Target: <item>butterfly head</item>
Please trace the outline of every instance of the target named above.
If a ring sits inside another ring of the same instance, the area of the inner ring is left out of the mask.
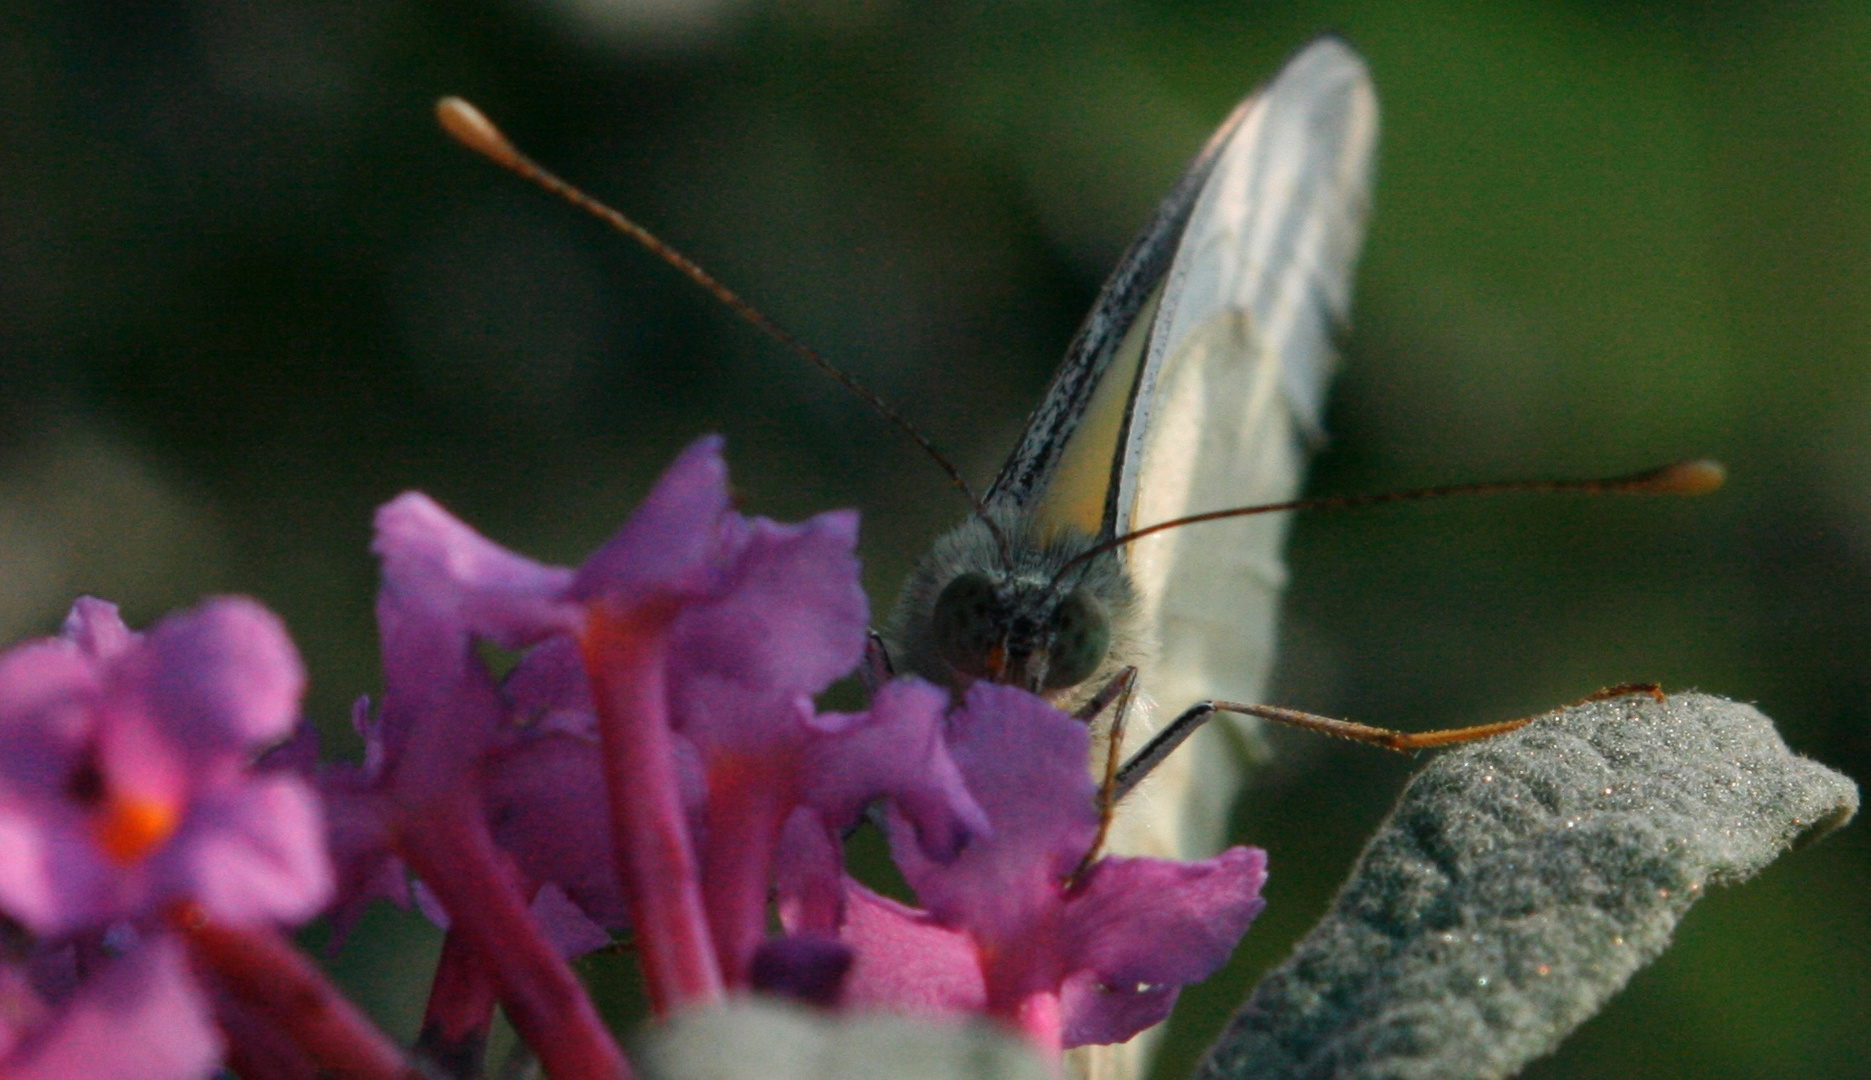
[[[1118,554],[1110,553],[1067,567],[1074,557],[1092,546],[1092,538],[1073,531],[1043,531],[1018,512],[998,511],[990,523],[977,515],[941,539],[912,575],[897,606],[890,636],[894,660],[908,672],[959,690],[978,679],[1018,686],[1063,702],[1083,697],[1103,681],[1097,677],[1135,660],[1133,591]]]

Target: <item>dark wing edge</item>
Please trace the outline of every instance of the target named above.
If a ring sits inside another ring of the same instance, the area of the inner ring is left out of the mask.
[[[1139,527],[1124,511],[1137,497],[1157,376],[1189,334],[1225,310],[1248,316],[1262,356],[1279,366],[1291,424],[1308,450],[1323,442],[1324,393],[1338,360],[1335,342],[1349,320],[1352,279],[1368,213],[1376,126],[1375,97],[1363,59],[1343,40],[1327,35],[1298,52],[1274,80],[1236,110],[1225,134],[1254,114],[1238,148],[1225,141],[1209,148],[1211,172],[1220,156],[1228,155],[1230,174],[1215,181],[1235,188],[1229,251],[1183,253],[1181,244],[1166,274],[1172,274],[1132,396],[1110,493],[1107,531]],[[1188,217],[1204,214],[1204,229],[1216,226],[1215,216],[1199,196]],[[1225,268],[1213,263],[1218,254],[1228,260]]]
[[[1151,293],[1168,273],[1179,239],[1218,156],[1255,100],[1252,95],[1239,104],[1200,150],[1120,260],[1067,349],[1066,356],[1024,428],[1020,439],[983,499],[989,508],[1006,504],[1025,507],[1045,489],[1065,449],[1066,436],[1084,412],[1110,362]]]

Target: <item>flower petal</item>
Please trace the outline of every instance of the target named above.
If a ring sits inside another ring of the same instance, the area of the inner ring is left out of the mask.
[[[387,604],[393,614],[406,610],[451,615],[460,629],[516,650],[574,625],[561,598],[574,576],[570,570],[541,564],[514,553],[485,538],[423,494],[409,491],[379,509],[375,518],[376,536],[372,547],[383,562],[384,594],[378,605],[381,620]]]
[[[580,905],[576,904],[556,883],[547,882],[535,895],[529,910],[545,935],[566,959],[574,959],[611,944],[610,933],[590,919]]]
[[[714,677],[767,695],[816,694],[858,665],[865,647],[868,610],[855,557],[856,515],[846,512],[822,514],[794,527],[759,519],[741,526],[742,542],[735,546],[716,594],[685,611],[671,630],[672,667],[678,678]]]
[[[893,850],[906,878],[929,911],[948,925],[965,927],[985,941],[1015,943],[1058,905],[1061,885],[1090,848],[1098,827],[1094,785],[1085,769],[1090,740],[1085,727],[1035,696],[1013,688],[981,682],[969,689],[963,707],[949,718],[948,748],[994,831],[991,840],[969,845],[951,865],[938,864],[893,838]]]
[[[839,936],[855,949],[855,960],[845,980],[843,1003],[851,1009],[873,1009],[918,1015],[940,1016],[961,1013],[978,1014],[985,1008],[987,995],[974,943],[967,934],[946,928],[924,913],[879,895],[853,881],[846,882],[846,919]]]
[[[103,686],[98,666],[77,647],[63,639],[48,639],[21,644],[0,655],[0,802],[12,802],[57,791],[63,786],[83,747],[92,739],[96,704]]]
[[[94,659],[109,659],[127,649],[137,637],[121,619],[117,605],[89,596],[81,596],[74,603],[61,628],[61,637],[76,644],[85,654]]]
[[[819,810],[831,827],[842,831],[855,823],[866,804],[887,796],[914,829],[921,852],[936,863],[952,860],[970,838],[992,832],[986,814],[970,793],[943,737],[948,692],[915,679],[900,679],[879,688],[867,713],[820,718],[838,723],[840,729],[814,741],[808,748],[805,801]]]
[[[709,436],[692,443],[666,471],[623,528],[584,562],[570,588],[570,595],[580,600],[598,600],[628,608],[652,593],[681,593],[707,587],[723,537],[720,531],[721,520],[731,509],[721,437]]]
[[[1121,1042],[1167,1017],[1181,987],[1207,978],[1224,964],[1252,920],[1266,905],[1259,892],[1265,879],[1265,852],[1238,846],[1208,860],[1186,863],[1146,858],[1107,858],[1096,863],[1066,909],[1066,928],[1073,971],[1062,996],[1065,1013],[1064,1046]]]
[[[488,775],[488,804],[496,842],[512,854],[522,873],[533,882],[555,884],[586,916],[602,927],[623,928],[628,922],[622,890],[615,871],[609,815],[598,748],[590,742],[563,735],[549,735],[502,753],[489,764]]]
[[[45,1031],[36,1033],[18,1059],[3,1063],[8,1080],[192,1080],[212,1074],[220,1054],[219,1038],[209,1018],[208,1006],[193,982],[179,943],[162,936],[145,942],[128,955],[113,960],[102,973],[85,982],[77,997],[66,1003]]]
[[[334,888],[332,864],[326,849],[323,817],[319,802],[309,786],[295,776],[277,773],[261,776],[198,801],[182,831],[152,867],[160,895],[192,897],[213,919],[233,925],[276,923],[295,925],[316,916],[329,902]]]
[[[115,869],[96,849],[83,818],[73,809],[36,800],[27,807],[0,806],[0,909],[38,935],[56,935],[107,921],[117,913]]]
[[[252,750],[286,738],[296,722],[306,677],[298,655],[279,618],[250,599],[226,597],[210,600],[194,610],[167,617],[150,630],[120,676],[127,689],[144,696],[159,719],[165,739],[196,754],[230,754],[243,757]]]
[[[562,598],[572,572],[535,563],[493,544],[421,494],[406,493],[377,511],[374,548],[383,562],[383,581],[377,605],[386,682],[380,727],[385,766],[391,768],[399,799],[412,805],[452,797],[471,775],[499,729],[506,710],[490,675],[473,651],[475,638],[491,640],[509,648],[520,648],[578,625],[578,610]]]

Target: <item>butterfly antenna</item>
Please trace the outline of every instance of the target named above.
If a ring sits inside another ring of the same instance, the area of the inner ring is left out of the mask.
[[[1284,511],[1336,510],[1451,497],[1516,493],[1553,493],[1671,495],[1695,496],[1714,492],[1725,483],[1725,468],[1717,461],[1696,458],[1620,477],[1577,480],[1496,481],[1446,485],[1377,494],[1327,496],[1214,511],[1173,519],[1117,536],[1077,555],[1059,570],[1060,575],[1074,566],[1153,534],[1198,523]]]
[[[985,516],[985,505],[954,464],[933,442],[881,397],[749,303],[686,256],[631,219],[578,189],[521,153],[501,131],[474,106],[460,97],[448,96],[437,101],[436,116],[444,131],[464,146],[599,219],[634,240],[715,297],[746,322],[825,372],[909,437],[938,465],[955,487],[963,493],[978,514]]]

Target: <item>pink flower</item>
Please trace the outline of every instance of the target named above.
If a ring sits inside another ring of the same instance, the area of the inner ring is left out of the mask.
[[[0,911],[34,935],[29,969],[0,969],[0,1074],[18,1078],[112,1077],[187,1080],[213,1071],[222,1047],[206,999],[165,920],[183,907],[224,927],[263,933],[310,918],[325,904],[332,886],[318,803],[307,783],[283,771],[251,768],[256,755],[292,730],[303,681],[297,655],[276,618],[249,600],[219,599],[161,621],[144,636],[130,632],[110,604],[82,598],[74,606],[60,637],[21,644],[0,656]]]
[[[228,597],[161,621],[146,635],[131,634],[108,603],[81,598],[60,637],[22,644],[0,656],[0,910],[41,936],[57,936],[125,920],[150,922],[176,901],[191,900],[217,921],[243,925],[304,922],[324,905],[332,888],[319,807],[309,787],[293,775],[249,769],[256,753],[290,733],[304,679],[296,653],[276,618],[251,601]]]
[[[1088,734],[1085,727],[1029,693],[979,682],[949,719],[948,746],[993,829],[948,862],[937,862],[903,839],[900,822],[891,822],[895,859],[927,911],[907,908],[850,883],[841,935],[856,955],[845,989],[845,1004],[926,1013],[985,1012],[1015,1023],[1048,1048],[1123,1041],[1167,1016],[1181,987],[1208,977],[1222,965],[1265,901],[1258,894],[1266,873],[1263,851],[1235,847],[1211,859],[1188,863],[1146,858],[1101,858],[1073,877],[1098,833],[1096,790],[1087,773]]]

